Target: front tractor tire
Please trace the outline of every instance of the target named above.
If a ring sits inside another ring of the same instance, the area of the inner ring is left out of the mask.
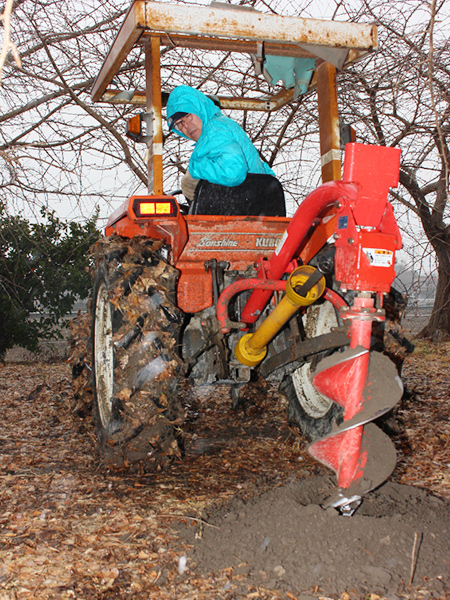
[[[178,340],[183,317],[175,305],[175,288],[178,272],[159,255],[161,244],[145,238],[124,239],[115,237],[102,240],[94,247],[95,264],[91,334],[94,411],[100,455],[109,466],[121,467],[138,462],[154,467],[160,466],[181,453],[179,429],[185,415],[179,399],[179,384],[184,375],[184,367],[178,352]]]

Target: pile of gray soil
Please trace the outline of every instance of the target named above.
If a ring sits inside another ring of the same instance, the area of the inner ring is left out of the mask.
[[[245,502],[237,499],[224,506],[210,510],[203,518],[215,527],[203,527],[200,536],[197,528],[189,527],[182,533],[193,546],[188,561],[195,563],[198,570],[210,572],[232,567],[234,575],[244,574],[269,589],[284,589],[301,593],[320,585],[321,593],[336,594],[352,591],[362,594],[372,592],[395,598],[412,590],[423,590],[423,597],[445,597],[450,588],[450,504],[419,489],[389,482],[368,496],[352,517],[340,516],[335,509],[323,510],[320,505],[331,493],[333,486],[331,478],[315,477],[266,492]]]

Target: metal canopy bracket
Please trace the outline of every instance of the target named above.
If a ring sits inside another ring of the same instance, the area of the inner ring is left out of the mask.
[[[338,69],[342,71],[349,55],[349,50],[346,48],[332,48],[324,46],[315,45],[311,44],[302,44],[301,47],[315,56],[331,64]]]

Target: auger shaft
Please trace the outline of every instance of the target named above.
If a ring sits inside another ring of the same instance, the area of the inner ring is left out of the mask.
[[[355,349],[359,347],[368,350],[355,357],[351,370],[348,374],[351,378],[351,385],[348,390],[344,410],[344,421],[348,421],[353,418],[362,410],[363,402],[363,391],[366,383],[369,365],[369,354],[373,320],[369,318],[356,318],[352,319],[350,331],[350,347]],[[361,464],[361,450],[363,431],[363,427],[359,426],[348,430],[342,434],[343,438],[341,444],[339,460],[338,481],[338,486],[344,489],[349,487],[358,475],[357,470],[359,465],[363,468]],[[360,296],[354,299],[353,309],[365,308],[369,310],[375,306],[372,298]]]

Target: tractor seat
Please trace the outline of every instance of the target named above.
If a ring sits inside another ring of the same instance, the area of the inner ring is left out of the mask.
[[[271,216],[286,217],[284,192],[280,182],[270,174],[248,174],[243,183],[238,186],[230,187],[211,183],[205,180],[200,180],[197,186],[194,199],[189,210],[189,214],[196,215],[210,215]]]

